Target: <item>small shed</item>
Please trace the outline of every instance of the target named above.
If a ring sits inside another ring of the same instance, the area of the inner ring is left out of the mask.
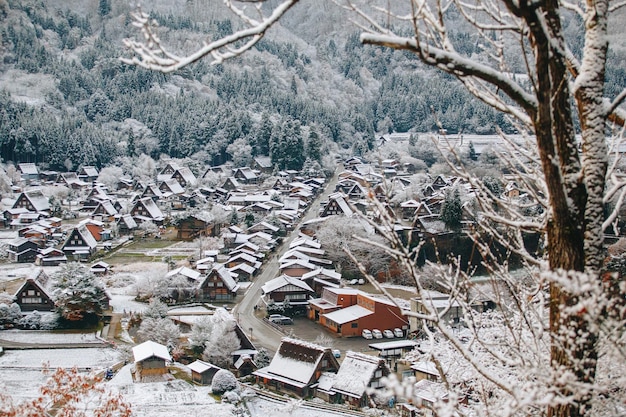
[[[240,378],[244,376],[250,375],[259,368],[250,355],[242,355],[234,364],[236,371],[236,376]]]
[[[152,341],[147,341],[132,348],[133,353],[137,378],[139,380],[146,376],[161,375],[168,373],[168,371],[165,363],[173,361],[166,346],[160,344]]]
[[[217,366],[207,362],[201,360],[197,360],[187,366],[191,371],[192,377],[192,381],[201,385],[210,385],[214,376],[221,368]]]

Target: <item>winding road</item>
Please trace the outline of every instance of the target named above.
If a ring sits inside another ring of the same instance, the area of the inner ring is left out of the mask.
[[[292,232],[288,235],[270,258],[263,263],[262,271],[248,288],[243,297],[233,309],[233,313],[240,326],[248,335],[257,347],[263,347],[273,353],[279,345],[281,338],[286,335],[264,320],[262,316],[256,314],[255,306],[260,302],[261,288],[265,283],[279,276],[279,264],[278,260],[289,248],[290,243],[298,236],[299,226],[304,222],[319,217],[320,202],[328,199],[329,195],[333,193],[338,180],[338,174],[342,170],[338,167],[328,182],[326,182],[324,189],[310,204],[306,212]]]

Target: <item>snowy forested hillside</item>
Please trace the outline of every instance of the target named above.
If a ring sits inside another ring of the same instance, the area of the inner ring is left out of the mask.
[[[121,64],[118,58],[125,55],[121,39],[138,35],[129,16],[134,6],[122,0],[58,1],[0,0],[0,155],[4,161],[37,162],[51,169],[74,169],[82,165],[104,166],[122,157],[132,157],[144,153],[155,158],[164,153],[177,158],[192,157],[197,164],[219,164],[232,159],[244,166],[252,155],[267,154],[272,144],[276,150],[289,147],[280,141],[294,134],[301,135],[294,145],[302,149],[312,131],[327,155],[328,150],[359,154],[371,148],[376,132],[437,131],[441,125],[451,133],[493,133],[496,127],[512,130],[506,119],[473,98],[457,83],[449,82],[448,77],[425,69],[409,54],[360,44],[356,29],[334,6],[313,0],[303,1],[281,24],[271,29],[253,52],[213,68],[202,62],[169,76]],[[141,6],[162,25],[161,38],[174,50],[189,53],[201,40],[230,33],[233,28],[228,14],[219,8],[221,2],[208,3],[197,1],[149,1]],[[459,28],[454,35],[458,49],[480,55],[480,47]],[[305,148],[292,162],[281,155],[273,162],[282,167],[300,166],[310,156]],[[617,91],[625,81],[623,65],[608,69]],[[579,21],[564,22],[574,33]],[[452,10],[447,18],[456,19]]]

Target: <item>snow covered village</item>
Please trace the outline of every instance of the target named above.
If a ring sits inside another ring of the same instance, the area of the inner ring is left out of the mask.
[[[567,3],[464,2],[321,0],[153,0],[140,4],[123,0],[0,0],[0,415],[12,417],[258,416],[459,417],[496,416],[609,417],[626,415],[626,184],[624,152],[626,3],[608,0]]]

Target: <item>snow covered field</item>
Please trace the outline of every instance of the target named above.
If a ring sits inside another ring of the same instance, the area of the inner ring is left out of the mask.
[[[77,367],[81,370],[91,369],[96,370],[104,369],[117,363],[120,359],[120,352],[110,348],[85,348],[81,349],[40,349],[18,350],[5,350],[0,359],[0,389],[4,393],[10,395],[18,402],[38,396],[38,388],[48,377],[41,372],[45,363],[52,369],[61,367],[66,368]],[[5,336],[3,331],[0,336]]]

